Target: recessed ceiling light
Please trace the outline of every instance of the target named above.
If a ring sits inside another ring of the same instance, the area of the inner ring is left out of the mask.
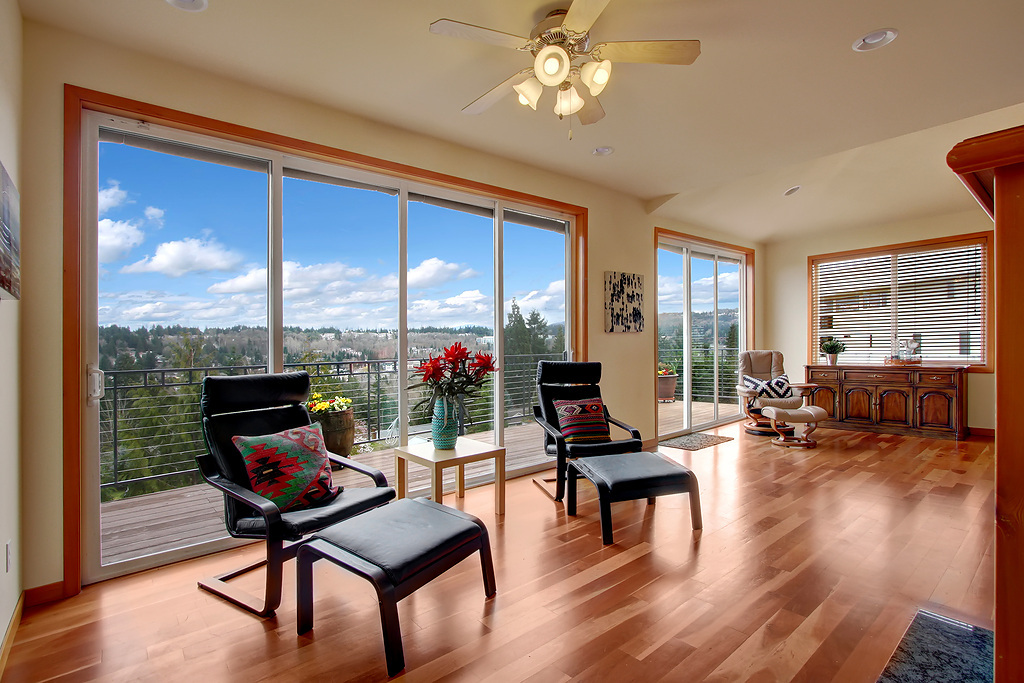
[[[208,5],[208,0],[166,0],[167,3],[174,7],[185,11],[194,12],[198,12],[207,9]]]
[[[610,155],[614,152],[614,148],[609,146],[601,146],[594,149],[592,153],[598,156],[606,156]]]
[[[796,185],[791,187],[784,192],[784,196],[791,196],[797,192],[801,189],[801,185]]]
[[[865,35],[854,42],[852,48],[854,51],[863,52],[874,50],[889,44],[897,37],[898,33],[897,29],[888,28],[873,31]]]

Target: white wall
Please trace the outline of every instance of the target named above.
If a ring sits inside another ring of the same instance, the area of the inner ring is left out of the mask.
[[[0,471],[4,472],[0,479],[0,628],[6,628],[12,616],[21,592],[20,558],[21,554],[20,527],[20,462],[21,428],[19,354],[19,322],[22,303],[5,299],[0,302]],[[20,156],[20,135],[22,96],[22,21],[16,0],[0,0],[0,159],[17,187],[21,189]],[[12,540],[12,568],[6,572],[5,543]]]
[[[61,381],[61,295],[62,91],[67,83],[355,152],[587,207],[590,211],[589,318],[590,359],[605,362],[604,392],[615,414],[638,427],[646,438],[654,438],[656,324],[654,320],[654,220],[643,211],[641,201],[597,186],[453,145],[140,54],[31,22],[24,23],[25,147],[24,188],[22,192],[26,259],[25,288],[35,293],[30,306],[26,299],[23,324],[32,344],[23,346],[22,372],[31,371],[32,381],[22,389],[26,406],[49,403]],[[62,580],[62,512],[48,496],[27,498],[24,504],[25,570],[27,586],[41,586]],[[636,335],[603,333],[603,272],[607,270],[642,273],[647,283],[645,300],[646,330]],[[24,462],[24,490],[52,490],[62,468],[62,435],[54,427],[60,417],[52,411],[35,411],[25,416],[25,432],[34,434],[32,454]],[[679,224],[659,221],[657,225],[726,242],[733,239]]]
[[[767,267],[761,293],[765,315],[765,347],[783,350],[787,368],[791,376],[803,377],[803,364],[807,363],[808,331],[808,256],[819,254],[914,241],[937,237],[993,230],[992,222],[980,207],[967,212],[910,220],[821,236],[807,236],[766,245],[765,252]],[[976,428],[995,429],[995,383],[993,373],[970,373],[968,381],[968,426]]]

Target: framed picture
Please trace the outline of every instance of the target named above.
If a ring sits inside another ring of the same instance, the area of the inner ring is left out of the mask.
[[[643,275],[613,271],[605,271],[605,332],[642,332],[644,327],[643,306]]]
[[[0,207],[0,298],[20,299],[20,204],[18,192],[5,167],[0,163],[2,174],[0,181],[0,190],[2,190],[2,207]]]

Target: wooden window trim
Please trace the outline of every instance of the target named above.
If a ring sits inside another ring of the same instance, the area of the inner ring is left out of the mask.
[[[950,248],[967,245],[983,244],[986,251],[986,284],[985,303],[986,309],[985,332],[986,336],[984,364],[972,364],[968,366],[968,372],[977,373],[994,373],[994,332],[993,231],[983,231],[880,246],[814,255],[809,255],[807,259],[807,292],[808,302],[807,309],[808,359],[817,358],[817,348],[812,338],[813,322],[813,270],[815,265],[829,262],[876,255],[887,255],[920,251],[933,247],[943,247]]]
[[[573,356],[584,361],[588,354],[588,208],[349,151],[72,85],[64,84],[63,213],[62,351],[63,469],[63,566],[62,595],[45,594],[47,598],[66,598],[80,593],[82,585],[82,410],[85,393],[85,379],[80,344],[82,331],[80,282],[81,274],[81,151],[83,114],[88,110],[130,117],[174,128],[257,145],[274,150],[457,190],[574,216],[571,275],[575,288]]]

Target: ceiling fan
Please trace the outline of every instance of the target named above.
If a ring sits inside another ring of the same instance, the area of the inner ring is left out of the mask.
[[[479,114],[493,105],[511,89],[518,93],[520,103],[535,110],[545,86],[557,87],[557,94],[554,112],[560,117],[577,114],[582,125],[594,124],[606,115],[597,97],[609,81],[613,62],[651,63],[685,65],[692,64],[700,53],[700,40],[668,40],[601,42],[591,45],[589,30],[611,0],[573,0],[567,10],[555,9],[534,27],[528,39],[523,37],[448,19],[440,19],[430,24],[430,31],[435,34],[474,40],[531,53],[534,57],[533,65],[514,74],[462,109],[465,114]],[[581,82],[593,97],[585,100],[576,88]]]

